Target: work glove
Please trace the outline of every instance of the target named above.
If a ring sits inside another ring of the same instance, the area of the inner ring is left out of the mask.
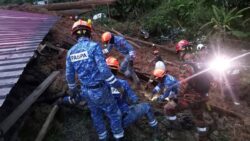
[[[72,89],[69,89],[68,92],[69,96],[73,97],[71,98],[76,98],[77,97],[81,94],[81,90],[77,87],[76,87]]]
[[[129,52],[130,60],[134,60],[136,56],[135,57],[135,52],[133,51],[131,51]]]

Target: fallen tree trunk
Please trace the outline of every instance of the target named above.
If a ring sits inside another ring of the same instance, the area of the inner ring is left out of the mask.
[[[57,11],[55,12],[59,15],[68,16],[77,15],[89,12],[93,10],[94,9],[88,8],[84,9],[78,9],[64,10]]]
[[[41,6],[37,6],[40,7],[45,8],[51,11],[63,10],[76,9],[88,8],[92,8],[98,5],[101,5],[114,4],[115,1],[116,3],[116,0],[83,0],[85,1],[71,2],[58,3],[50,4]]]

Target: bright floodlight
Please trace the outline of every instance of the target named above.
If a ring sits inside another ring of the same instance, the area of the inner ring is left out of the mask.
[[[226,70],[230,67],[230,61],[224,57],[217,57],[211,62],[210,63],[209,67],[213,70],[220,72],[224,72]]]

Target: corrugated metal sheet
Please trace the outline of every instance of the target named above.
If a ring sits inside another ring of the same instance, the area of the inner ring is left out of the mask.
[[[56,21],[58,17],[41,14],[37,14],[24,12],[5,10],[0,10],[0,108],[3,103],[7,95],[18,80],[24,69],[27,63],[34,54],[34,52],[40,43],[48,32],[51,27]]]

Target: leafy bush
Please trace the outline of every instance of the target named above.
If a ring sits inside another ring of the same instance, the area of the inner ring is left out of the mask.
[[[243,17],[243,12],[249,10],[250,8],[250,7],[247,7],[237,11],[237,8],[231,9],[232,10],[227,10],[224,8],[218,8],[218,7],[213,5],[212,7],[213,9],[213,16],[210,21],[203,25],[201,28],[202,29],[208,26],[212,27],[211,33],[215,32],[223,35],[230,33],[237,35],[243,35],[245,34],[241,33],[233,28],[233,24],[237,23],[237,26],[244,26],[250,19],[250,18],[243,20],[245,21],[241,20]],[[240,20],[242,22],[238,23],[236,22]],[[246,34],[245,36],[247,36]]]
[[[142,21],[144,27],[148,29],[151,33],[155,33],[157,34],[165,32],[170,28],[175,27],[188,27],[192,29],[198,29],[197,27],[203,23],[208,20],[211,14],[211,8],[204,5],[205,0],[164,0],[160,6],[145,16],[145,17]]]
[[[215,5],[219,7],[223,7],[229,9],[236,8],[234,7],[241,8],[242,8],[250,6],[250,2],[246,0],[206,0],[206,4],[209,5]]]
[[[157,5],[161,3],[159,2],[162,0],[118,0],[116,3],[115,7],[111,8],[110,12],[112,17],[118,17],[124,19],[130,18],[131,19],[137,18],[140,14],[141,15],[147,11],[151,10],[152,9]]]

